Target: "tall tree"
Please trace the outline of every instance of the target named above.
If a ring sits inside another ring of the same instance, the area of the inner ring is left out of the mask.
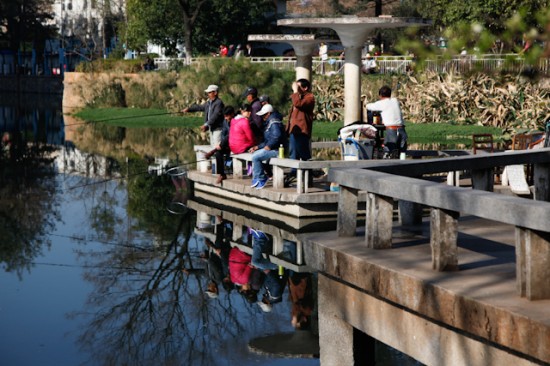
[[[175,50],[176,43],[184,43],[186,50],[186,54],[190,57],[194,52],[206,53],[212,50],[218,43],[245,41],[247,34],[261,30],[266,30],[270,25],[270,18],[265,16],[266,12],[275,10],[273,0],[261,0],[253,2],[244,2],[240,0],[154,0],[147,2],[136,0],[128,0],[127,6],[128,12],[128,43],[131,48],[143,50],[148,40],[159,44],[170,50]]]
[[[462,0],[408,0],[403,3],[412,10],[417,12],[423,17],[433,19],[435,27],[444,28],[451,27],[456,24],[461,22],[478,23],[482,25],[491,32],[496,33],[503,32],[506,28],[506,21],[512,17],[515,13],[521,10],[525,13],[524,21],[529,25],[533,26],[537,24],[536,14],[539,10],[547,8],[550,4],[549,0],[473,0],[465,2]]]
[[[29,44],[28,51],[33,47],[39,49],[43,46],[45,39],[53,38],[56,32],[56,27],[52,24],[51,6],[55,0],[3,0],[0,3],[0,29],[4,28],[5,32],[0,32],[0,39],[1,43],[6,44],[8,49],[15,53],[20,50],[25,50]]]

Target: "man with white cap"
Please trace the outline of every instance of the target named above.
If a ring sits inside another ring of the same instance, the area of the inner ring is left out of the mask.
[[[216,146],[220,144],[221,140],[221,135],[224,117],[223,112],[224,108],[224,104],[222,100],[218,98],[218,86],[213,84],[208,86],[205,92],[208,96],[208,101],[201,105],[194,104],[182,110],[182,113],[202,111],[204,112],[205,121],[201,129],[203,131],[210,131],[210,142],[211,146]]]
[[[264,170],[263,162],[278,156],[278,150],[280,146],[286,147],[286,135],[284,131],[284,127],[281,114],[275,111],[271,104],[266,104],[256,113],[264,119],[264,140],[259,144],[250,148],[248,152],[253,153],[252,158],[252,171],[253,169],[252,183],[251,187],[256,187],[256,189],[261,189],[266,185],[268,178]]]

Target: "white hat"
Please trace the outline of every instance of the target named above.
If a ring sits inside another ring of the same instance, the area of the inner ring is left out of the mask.
[[[209,85],[205,91],[207,93],[214,91],[218,92],[218,86],[216,85]]]
[[[258,116],[262,116],[266,114],[266,113],[270,113],[273,112],[273,108],[272,105],[268,104],[265,104],[261,109],[261,110],[256,113]]]

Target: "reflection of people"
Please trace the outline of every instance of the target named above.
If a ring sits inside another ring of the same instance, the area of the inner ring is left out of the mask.
[[[257,300],[257,294],[259,290],[261,281],[261,276],[262,272],[252,267],[251,262],[251,256],[243,252],[236,247],[230,249],[229,258],[229,269],[231,282],[235,284],[239,293],[244,296],[247,301],[254,304]]]
[[[270,254],[272,243],[268,236],[262,231],[251,229],[252,233],[253,241],[252,245],[253,249],[252,261],[251,262],[254,267],[262,270],[265,274],[262,286],[264,290],[261,301],[259,303],[260,308],[265,312],[270,312],[273,305],[282,301],[282,297],[284,290],[287,277],[286,270],[281,273],[277,272],[278,266],[263,256],[264,253],[268,255]]]
[[[367,59],[363,62],[362,69],[363,72],[369,74],[373,74],[377,72],[377,68],[378,66],[375,60],[371,55],[367,53],[366,58]]]
[[[373,103],[368,103],[366,107],[368,111],[379,111],[381,114],[382,122],[386,127],[384,144],[390,154],[395,151],[402,152],[406,151],[407,145],[407,135],[405,131],[405,127],[399,102],[396,98],[391,97],[392,89],[388,86],[382,86],[379,91],[379,100]]]
[[[295,329],[306,330],[311,328],[312,324],[312,316],[315,305],[315,299],[313,289],[313,284],[315,280],[313,273],[295,272],[290,270],[288,279],[289,295],[289,299],[291,303],[291,323]],[[295,241],[283,240],[283,251],[282,256],[289,261],[296,262],[297,252],[297,244]]]
[[[223,115],[224,105],[221,99],[218,98],[218,85],[209,85],[205,91],[208,96],[208,101],[201,105],[195,104],[182,110],[183,113],[200,111],[204,111],[204,118],[205,122],[201,127],[202,132],[209,130],[210,132],[210,142],[211,146],[217,146],[221,141],[221,134],[224,116]]]
[[[265,122],[263,141],[259,144],[250,148],[249,150],[252,154],[252,171],[253,169],[252,183],[251,187],[256,187],[257,189],[261,189],[266,185],[268,178],[264,171],[264,167],[263,162],[278,156],[278,148],[282,145],[284,148],[286,144],[286,136],[284,132],[284,126],[282,122],[282,116],[277,112],[273,108],[270,104],[265,104],[258,113],[258,114]]]

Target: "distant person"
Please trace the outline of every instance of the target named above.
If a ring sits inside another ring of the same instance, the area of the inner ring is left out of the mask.
[[[368,74],[373,74],[377,72],[378,65],[377,64],[374,58],[368,53],[367,52],[366,59],[363,63],[362,68],[362,72]]]
[[[202,111],[204,112],[204,123],[201,127],[201,132],[210,131],[210,145],[214,147],[220,144],[221,140],[221,135],[224,117],[223,115],[224,105],[221,99],[218,98],[218,85],[209,85],[205,91],[208,97],[208,101],[201,105],[195,104],[182,110],[183,113]]]
[[[267,95],[263,95],[259,97],[259,100],[262,106],[266,104],[271,104],[270,99],[271,98]]]
[[[235,52],[235,46],[232,44],[230,44],[228,49],[227,56],[228,57],[233,57]]]
[[[240,109],[240,113],[231,120],[229,135],[229,146],[232,153],[237,154],[243,153],[248,150],[253,146],[256,145],[256,138],[251,128],[249,119],[251,114],[251,106],[248,104],[243,104]]]
[[[145,71],[151,71],[155,69],[155,64],[153,60],[148,56],[147,56],[142,66]]]
[[[211,151],[205,154],[205,159],[209,159],[213,156],[215,156],[216,162],[216,174],[218,174],[216,184],[221,184],[221,182],[227,178],[225,171],[225,160],[228,158],[231,151],[229,145],[229,137],[231,120],[235,117],[235,111],[232,106],[228,106],[224,108],[224,119],[222,129],[221,140],[219,144]]]
[[[244,55],[246,57],[253,57],[253,49],[251,44],[249,43],[247,43],[245,48]]]
[[[289,158],[297,160],[302,160],[306,161],[311,159],[311,141],[315,103],[315,98],[311,90],[311,83],[306,79],[300,79],[292,84],[291,106],[289,123],[286,126],[286,132],[289,138]],[[296,172],[294,168],[289,176],[295,175]]]
[[[263,162],[278,156],[278,149],[282,144],[284,148],[286,144],[286,136],[284,131],[284,127],[280,113],[276,112],[270,104],[265,104],[258,113],[265,121],[264,137],[262,142],[257,145],[250,148],[249,150],[252,154],[252,183],[251,187],[258,189],[263,189],[269,179],[265,173]]]
[[[323,42],[321,42],[319,48],[319,55],[321,62],[321,73],[324,74],[325,74],[325,67],[326,63],[328,60],[328,46]]]
[[[223,44],[219,46],[219,53],[220,57],[227,57],[228,53],[228,49],[226,45]]]
[[[243,51],[241,43],[240,45],[239,43],[236,47],[235,54],[235,58],[236,60],[243,56]]]
[[[377,111],[381,113],[382,122],[386,128],[384,142],[387,153],[393,155],[397,152],[405,152],[407,148],[407,136],[401,110],[399,101],[395,98],[391,97],[392,89],[388,86],[382,86],[379,90],[379,100],[373,103],[368,103],[366,107],[368,111]]]
[[[247,103],[251,105],[251,115],[250,117],[251,127],[255,135],[257,140],[261,140],[263,137],[263,118],[257,115],[258,111],[262,108],[262,105],[258,98],[258,92],[256,88],[252,87],[248,87],[243,94],[246,98]]]

